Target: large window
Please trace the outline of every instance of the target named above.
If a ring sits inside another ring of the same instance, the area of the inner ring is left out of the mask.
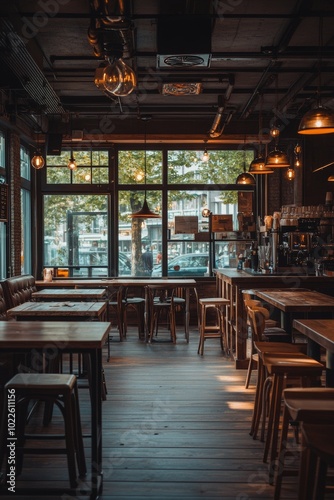
[[[57,276],[95,277],[108,276],[108,259],[109,249],[108,226],[108,204],[106,196],[90,195],[72,195],[44,195],[44,211],[43,215],[44,223],[44,267],[53,267]],[[130,267],[127,273],[130,274]]]
[[[31,175],[30,157],[28,149],[22,145],[20,147],[20,164],[21,186],[21,274],[32,274],[32,242],[31,219],[31,190],[30,181]]]
[[[6,205],[3,209],[6,213],[3,221],[0,221],[0,279],[5,279],[7,276],[7,248],[6,241],[7,225],[5,221],[7,217],[8,213],[8,198],[7,200]],[[5,152],[5,138],[4,134],[0,131],[0,183],[5,185],[6,181],[6,175]],[[4,203],[3,199],[0,201]]]
[[[108,151],[73,152],[79,168],[71,172],[67,166],[69,153],[47,158],[46,190],[48,185],[57,186],[58,194],[45,194],[44,199],[44,266],[58,268],[58,272],[74,276],[147,276],[211,276],[213,267],[228,267],[232,262],[237,248],[229,246],[228,240],[240,239],[239,211],[244,209],[240,204],[239,187],[235,185],[236,178],[253,158],[253,152],[219,150],[210,152],[209,162],[202,161],[203,150],[166,150],[159,148],[150,150],[120,148],[115,158],[108,158]],[[226,215],[230,225],[216,235],[212,231],[210,214]],[[145,200],[150,210],[159,217],[138,218],[134,216],[143,206]],[[148,251],[152,254],[153,265],[151,271],[147,270],[144,255]],[[87,196],[87,191],[74,193],[85,183],[91,184],[92,194]],[[101,195],[97,191],[103,183],[108,184],[106,194]],[[253,217],[252,203],[248,204],[246,214],[249,220]],[[244,190],[249,196],[247,200],[252,200],[252,187],[246,186]],[[68,194],[68,183],[73,185],[73,192]],[[89,170],[90,180],[82,180]],[[244,239],[250,238],[250,234],[245,232]],[[97,166],[94,173],[94,161]],[[248,248],[247,241],[243,249]]]

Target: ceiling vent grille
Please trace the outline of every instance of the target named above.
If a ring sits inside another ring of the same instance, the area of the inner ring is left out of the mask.
[[[209,67],[211,58],[211,20],[209,16],[181,16],[172,16],[162,17],[158,19],[157,32],[157,46],[158,50],[157,61],[157,68]]]

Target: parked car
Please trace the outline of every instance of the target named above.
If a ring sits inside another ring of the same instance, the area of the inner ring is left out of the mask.
[[[178,256],[171,259],[168,264],[168,276],[176,277],[191,276],[205,276],[208,272],[208,263],[209,259],[208,254],[204,253],[192,253]],[[162,276],[162,268],[161,264],[160,264],[153,267],[152,277],[157,277]],[[225,267],[217,262],[215,267]]]
[[[130,260],[124,252],[119,252],[119,275],[122,276],[127,275],[131,275],[131,262]]]

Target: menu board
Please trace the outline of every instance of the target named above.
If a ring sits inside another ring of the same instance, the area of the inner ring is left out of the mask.
[[[175,234],[193,234],[198,233],[198,216],[175,216]]]
[[[6,184],[0,184],[0,221],[3,222],[8,222],[8,185]]]
[[[232,215],[216,215],[216,214],[211,216],[211,226],[212,232],[220,232],[233,231],[233,219]]]

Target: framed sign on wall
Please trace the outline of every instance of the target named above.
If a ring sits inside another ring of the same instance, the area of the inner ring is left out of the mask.
[[[8,184],[0,184],[0,222],[8,222]]]

